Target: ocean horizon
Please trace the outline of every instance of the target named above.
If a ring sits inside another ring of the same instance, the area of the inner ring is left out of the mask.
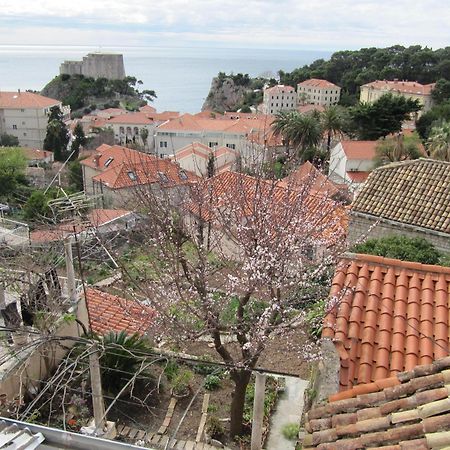
[[[275,76],[279,70],[289,71],[320,58],[329,58],[333,52],[327,51],[227,48],[183,47],[108,47],[82,46],[0,45],[0,90],[7,91],[22,89],[40,90],[59,73],[59,66],[65,60],[80,59],[88,53],[98,51],[123,53],[126,74],[143,81],[141,88],[155,90],[157,97],[153,104],[160,112],[166,110],[195,113],[200,110],[209,91],[212,78],[220,72],[247,73],[251,76]]]

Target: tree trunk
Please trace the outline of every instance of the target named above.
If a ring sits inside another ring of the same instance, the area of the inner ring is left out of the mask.
[[[231,374],[231,377],[235,384],[234,394],[233,392],[230,414],[231,414],[230,431],[230,437],[233,438],[243,434],[243,415],[244,409],[246,388],[250,380],[251,372],[244,370],[239,370]]]

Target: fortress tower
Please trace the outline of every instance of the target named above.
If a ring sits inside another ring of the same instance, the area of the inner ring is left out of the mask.
[[[60,66],[60,74],[79,75],[83,75],[87,77],[97,78],[118,79],[122,79],[126,77],[122,54],[104,53],[91,53],[84,57],[82,61],[64,61]]]

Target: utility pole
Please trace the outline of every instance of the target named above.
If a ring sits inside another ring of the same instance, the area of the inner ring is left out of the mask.
[[[106,428],[105,413],[105,408],[102,390],[101,377],[99,359],[99,352],[97,344],[93,344],[92,351],[89,356],[90,375],[92,391],[92,398],[94,414],[95,433],[103,434]]]
[[[266,375],[257,371],[256,375],[255,388],[253,410],[252,432],[251,437],[251,450],[262,450],[262,430],[264,414],[265,385],[266,379]]]
[[[76,288],[74,266],[73,262],[72,245],[72,241],[70,236],[64,240],[65,259],[67,278],[67,284],[68,296],[71,303],[76,303]]]

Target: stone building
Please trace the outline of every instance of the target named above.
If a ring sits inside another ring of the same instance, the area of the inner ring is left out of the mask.
[[[297,95],[294,88],[290,86],[284,85],[277,85],[272,87],[264,89],[263,98],[263,112],[266,114],[275,114],[279,112],[289,111],[293,111],[297,109]]]
[[[450,252],[450,163],[446,162],[420,158],[421,159],[391,164],[378,168],[371,173],[353,204],[350,213],[349,236],[350,244],[356,243],[362,237],[377,238],[393,235],[424,238],[430,242],[439,250],[445,252]]]
[[[116,79],[124,79],[126,75],[124,65],[122,54],[104,53],[90,53],[80,61],[64,61],[60,66],[60,74],[77,75],[83,75],[87,77],[97,78]]]
[[[325,106],[329,106],[339,103],[341,88],[338,86],[326,80],[313,78],[304,81],[298,84],[297,87],[298,100],[299,104],[311,104]]]

